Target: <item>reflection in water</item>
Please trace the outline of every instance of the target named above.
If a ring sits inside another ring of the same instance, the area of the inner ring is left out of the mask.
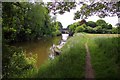
[[[61,37],[55,37],[53,38],[46,38],[39,40],[30,42],[26,42],[20,43],[15,44],[15,46],[21,47],[26,51],[27,55],[32,54],[37,54],[37,59],[36,62],[37,60],[36,66],[38,67],[45,62],[45,60],[49,59],[48,58],[49,52],[49,50],[53,43],[54,44],[58,45],[58,44],[61,39]]]
[[[60,46],[64,44],[64,41],[66,41],[68,36],[68,34],[62,34],[62,39],[61,41],[61,36],[57,37],[49,38],[45,38],[38,40],[34,41],[30,41],[26,42],[17,43],[13,46],[21,47],[25,50],[27,54],[26,55],[28,56],[34,54],[32,55],[37,54],[36,66],[38,67],[42,64],[47,60],[49,56],[50,48],[53,44],[58,45],[59,43]]]
[[[60,45],[55,45],[53,44],[50,48],[50,52],[51,50],[49,57],[49,58],[53,60],[55,56],[62,54],[61,53],[60,49],[61,49],[66,42],[69,35],[70,34],[62,34],[62,38],[59,44]]]
[[[69,35],[70,34],[62,34],[62,40],[66,41]]]

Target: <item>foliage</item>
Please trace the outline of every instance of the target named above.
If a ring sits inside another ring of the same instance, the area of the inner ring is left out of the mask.
[[[61,31],[63,26],[62,26],[61,22],[52,22],[51,26],[52,28],[52,34],[53,36],[57,36],[61,35]]]
[[[101,26],[102,28],[106,28],[107,24],[104,20],[100,19],[96,21],[97,26]]]
[[[100,18],[104,18],[106,16],[113,16],[117,15],[119,17],[120,16],[118,12],[119,12],[119,10],[120,4],[119,6],[120,1],[116,1],[106,2],[105,0],[97,1],[94,0],[94,1],[89,0],[90,4],[87,4],[83,2],[82,4],[83,4],[81,8],[79,8],[81,9],[77,11],[75,17],[75,19],[80,19],[78,18],[84,19],[90,16],[95,15],[99,16]],[[76,17],[76,15],[78,16],[80,17]]]
[[[108,24],[107,27],[107,29],[112,29],[112,25],[110,24]]]
[[[79,22],[76,22],[70,25],[69,26],[69,31],[71,32],[75,32],[76,27],[79,26]]]
[[[118,34],[120,34],[120,27],[119,25],[116,29]]]
[[[92,28],[96,27],[96,23],[92,21],[89,21],[85,24],[88,26],[92,27]]]
[[[26,54],[22,49],[18,48],[18,49],[14,47],[8,45],[9,43],[12,44],[12,42],[17,42],[21,41],[34,40],[40,38],[40,37],[49,36],[61,34],[60,29],[62,28],[62,24],[59,22],[58,21],[56,26],[56,24],[52,24],[52,21],[47,8],[43,3],[35,3],[23,2],[25,3],[17,2],[12,2],[6,3],[8,2],[3,2],[2,5],[3,11],[2,22],[3,20],[2,28],[3,26],[2,30],[3,34],[2,32],[3,39],[2,37],[3,44],[4,43],[2,48],[3,50],[3,66],[2,64],[3,72],[3,78],[28,78],[33,77],[33,76],[36,71],[34,64],[35,63],[35,59],[32,57],[26,57],[25,54]],[[52,33],[55,32],[54,34]]]
[[[47,6],[50,12],[51,11],[54,15],[58,13],[61,14],[65,13],[66,11],[70,12],[70,10],[75,8],[76,7],[75,3],[76,4],[75,2],[70,2],[66,1],[68,2],[61,1],[63,2],[59,1],[52,1],[54,2],[49,2],[48,1]]]
[[[94,28],[93,28],[89,26],[87,26],[85,30],[85,32],[90,33],[95,33]]]
[[[83,24],[82,26],[78,26],[75,30],[75,32],[84,32],[85,28]]]
[[[104,33],[102,27],[100,26],[98,26],[94,28],[95,32],[98,33]]]
[[[20,48],[15,48],[13,45],[12,47],[7,45],[3,45],[2,49],[3,47],[3,54],[2,59],[3,57],[2,64],[2,69],[3,75],[2,73],[3,78],[27,78],[32,77],[32,76],[36,71],[35,67],[34,65],[36,61],[35,62],[35,57],[27,57],[26,59],[25,55],[25,51],[24,53],[23,50]]]
[[[65,11],[70,12],[70,10],[75,8],[77,6],[81,6],[79,10],[77,11],[76,12],[74,18],[75,19],[85,19],[89,17],[89,16],[96,15],[100,17],[101,18],[105,17],[106,16],[113,16],[118,15],[116,16],[120,17],[119,10],[120,5],[120,1],[110,1],[102,0],[98,1],[94,0],[87,0],[87,1],[85,0],[77,2],[79,3],[75,2],[61,2],[53,0],[55,1],[53,2],[48,3],[48,7],[50,12],[51,10],[53,14],[59,13],[60,14],[66,13],[64,12],[67,12]],[[90,4],[87,4],[88,3]]]
[[[23,3],[18,2],[14,3],[16,2],[9,2],[11,3],[4,2],[2,6],[3,6],[3,38],[6,38],[3,40],[6,40],[8,42],[16,42],[21,41],[32,40],[36,39],[40,37],[49,36],[51,36],[54,31],[50,15],[49,16],[49,12],[47,8],[46,6],[45,8],[45,5],[41,3],[35,3],[35,4],[27,2]],[[59,25],[61,29],[62,27],[62,25],[59,21],[58,25]],[[58,32],[58,28],[56,28],[57,34]]]
[[[77,23],[79,23],[79,25],[87,24],[87,21],[84,19],[83,19]]]
[[[112,28],[112,33],[114,34],[118,34],[118,32],[117,28],[113,27],[115,28]]]
[[[104,20],[100,19],[95,22],[92,21],[89,21],[88,22],[86,20],[82,20],[74,23],[75,23],[71,24],[67,27],[69,30],[70,34],[72,31],[74,34],[75,32],[86,32],[86,33],[118,33],[114,29],[113,30],[112,29],[113,28],[111,24],[106,23]],[[82,27],[80,27],[81,25]],[[112,32],[112,31],[114,31]]]

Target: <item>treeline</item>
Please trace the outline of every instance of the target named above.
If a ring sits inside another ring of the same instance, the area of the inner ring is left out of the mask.
[[[56,35],[61,33],[58,31],[60,27],[55,25],[57,25],[57,22],[53,22],[50,15],[49,16],[49,11],[45,4],[43,3],[27,3],[29,2],[23,3],[18,3],[20,2],[14,3],[10,3],[10,2],[8,3],[2,3],[3,7],[2,5],[3,11],[3,17],[2,15],[3,21],[3,37],[5,41],[10,42],[17,42],[21,41],[32,40],[40,38],[44,36],[51,36]]]
[[[48,14],[50,13],[48,9],[44,3],[40,3],[18,2],[3,2],[2,5],[2,77],[5,78],[28,78],[32,77],[34,73],[35,73],[37,69],[35,67],[35,59],[36,57],[32,55],[32,57],[26,57],[25,54],[26,54],[24,50],[23,52],[23,49],[14,47],[9,45],[9,43],[11,44],[17,42],[33,40],[39,39],[45,37],[52,36],[56,36],[61,35],[60,29],[61,31],[62,27],[62,24],[59,22],[53,21],[51,16]]]
[[[95,22],[93,21],[89,21],[87,22],[86,20],[82,20],[69,25],[67,28],[71,34],[75,33],[76,32],[81,32],[92,33],[103,34],[107,34],[105,33],[110,34],[119,34],[120,32],[120,27],[119,26],[115,28],[116,27],[114,27],[110,24],[105,22],[104,20],[100,19]]]

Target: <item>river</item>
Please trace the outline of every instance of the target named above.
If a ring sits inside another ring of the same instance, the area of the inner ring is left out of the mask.
[[[61,38],[63,40],[67,40],[68,34],[62,34],[62,36],[55,37],[49,38],[43,38],[39,40],[33,41],[23,42],[17,43],[13,46],[20,47],[22,47],[25,52],[26,50],[26,55],[31,55],[32,53],[32,55],[36,54],[37,55],[36,62],[36,67],[38,67],[44,63],[49,57],[49,52],[51,51],[49,51],[51,46],[54,44],[56,45],[60,44]]]

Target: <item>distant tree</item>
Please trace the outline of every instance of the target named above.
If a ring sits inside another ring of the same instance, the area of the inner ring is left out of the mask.
[[[110,24],[108,24],[107,27],[107,29],[112,29],[112,25]]]
[[[118,27],[116,29],[118,34],[120,34],[120,26],[116,26]]]
[[[96,26],[94,29],[95,32],[98,33],[103,33],[103,30],[101,26]]]
[[[88,22],[84,19],[83,18],[80,22],[79,20],[79,25],[86,24]]]
[[[61,35],[61,31],[63,26],[62,26],[61,22],[57,22],[59,21],[55,22],[52,22],[52,26],[51,24],[52,30],[52,36],[57,36]]]
[[[93,28],[89,26],[87,26],[85,30],[85,32],[90,33],[94,33]]]
[[[118,33],[117,28],[113,27],[111,31],[113,34],[117,34]]]
[[[58,21],[57,24],[58,22],[59,29],[62,29],[63,27],[62,23]]]
[[[107,24],[104,20],[100,19],[96,21],[96,25],[99,26],[101,26],[103,28],[107,28]]]
[[[76,27],[77,26],[74,26],[73,24],[69,26],[69,30],[70,32],[74,32]]]
[[[78,26],[75,30],[75,32],[84,32],[85,30],[85,29],[84,25],[80,25],[82,26]]]
[[[92,28],[96,27],[96,23],[92,21],[88,21],[86,25],[92,27]]]

